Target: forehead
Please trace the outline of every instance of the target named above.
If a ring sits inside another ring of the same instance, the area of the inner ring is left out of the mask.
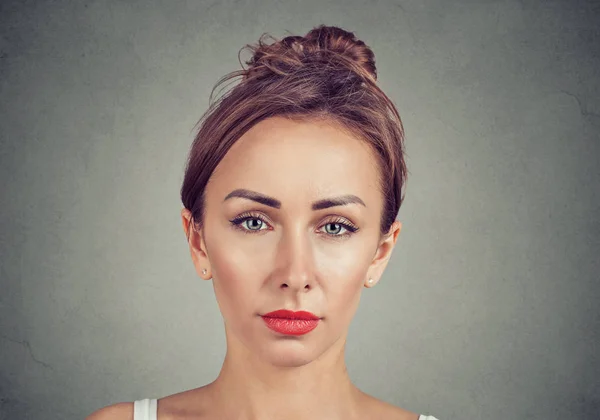
[[[247,188],[280,198],[284,207],[286,201],[305,198],[319,198],[323,195],[344,193],[360,195],[364,202],[378,200],[378,168],[377,161],[369,145],[333,124],[326,121],[294,121],[281,117],[272,117],[258,123],[245,133],[230,149],[214,171],[210,182],[223,198],[234,188]]]

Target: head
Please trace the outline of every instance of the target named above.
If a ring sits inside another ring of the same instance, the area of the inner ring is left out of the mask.
[[[341,28],[319,26],[303,37],[291,36],[268,45],[259,40],[247,70],[231,73],[219,83],[242,74],[242,82],[205,112],[190,152],[181,193],[184,208],[181,217],[195,267],[200,277],[212,281],[218,303],[225,321],[229,344],[238,343],[271,363],[282,366],[300,366],[317,358],[336,344],[344,341],[363,289],[374,286],[381,277],[390,257],[401,227],[395,219],[403,199],[402,194],[407,172],[404,161],[402,124],[394,105],[377,86],[373,52],[363,43]],[[261,315],[278,309],[303,310],[312,312],[321,318],[318,327],[306,335],[295,337],[281,336],[265,327]]]

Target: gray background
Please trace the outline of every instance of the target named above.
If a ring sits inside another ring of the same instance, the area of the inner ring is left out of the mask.
[[[0,8],[0,192],[0,419],[80,419],[104,405],[144,398],[156,398],[206,384],[217,376],[225,351],[222,322],[210,283],[201,281],[194,272],[180,222],[179,190],[194,124],[207,107],[210,90],[221,75],[239,68],[237,52],[246,43],[254,43],[264,31],[280,38],[290,33],[302,35],[321,22],[353,31],[375,51],[381,85],[396,104],[405,123],[410,174],[406,201],[399,214],[403,229],[387,271],[377,288],[366,290],[350,332],[346,356],[351,376],[364,391],[413,411],[449,419],[598,419],[600,415],[600,284],[600,135],[600,3],[577,1],[334,1],[120,1],[74,2],[62,1],[2,1]]]

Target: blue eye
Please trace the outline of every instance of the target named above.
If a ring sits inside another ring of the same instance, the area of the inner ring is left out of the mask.
[[[241,215],[230,221],[230,222],[234,228],[241,230],[245,233],[250,233],[250,234],[266,229],[260,229],[264,225],[268,225],[267,221],[261,216],[257,214],[250,214],[246,213]],[[252,222],[250,225],[245,222]]]
[[[264,230],[260,228],[266,223],[261,219],[252,217],[251,218],[247,218],[243,220],[240,224],[245,224],[244,226],[248,228],[248,230],[255,231],[262,230]],[[246,224],[246,222],[253,222],[255,223]]]
[[[332,230],[340,231],[340,229],[344,229],[346,232],[341,234],[337,233],[325,232],[330,236],[337,239],[348,237],[358,230],[358,227],[355,226],[350,222],[343,218],[338,217],[334,220],[330,220],[321,227],[324,227],[327,232],[327,226],[332,226],[337,227]]]
[[[245,233],[250,234],[264,230],[269,230],[267,221],[259,214],[249,213],[245,213],[229,221],[233,227],[240,230]],[[343,218],[338,217],[337,219],[326,222],[321,228],[325,228],[326,234],[328,236],[336,239],[348,237],[359,229],[350,222]],[[328,229],[326,228],[334,225],[334,229]],[[338,233],[343,230],[347,231],[343,233]],[[265,229],[260,229],[264,226],[268,227]],[[335,231],[332,234],[331,230]]]
[[[342,229],[348,230],[346,226],[340,223],[334,223],[331,222],[327,223],[323,226],[326,228],[329,226],[336,226],[338,231]],[[342,236],[345,234],[339,235],[338,233],[326,232],[335,236]],[[326,229],[325,229],[326,231],[328,230]],[[335,228],[334,230],[336,230]]]

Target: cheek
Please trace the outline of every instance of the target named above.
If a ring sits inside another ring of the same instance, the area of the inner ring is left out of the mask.
[[[209,250],[209,256],[213,273],[213,285],[218,304],[226,321],[233,322],[237,313],[247,315],[256,311],[255,305],[251,306],[257,299],[258,287],[251,279],[257,278],[254,273],[257,262],[251,255],[238,247],[232,246],[224,235],[210,242],[212,246]]]
[[[343,290],[339,293],[348,293],[348,290],[353,290],[363,284],[371,258],[370,254],[361,239],[357,238],[344,243],[322,247],[315,252],[315,264],[320,277],[324,280],[326,285],[330,284],[332,288],[344,284]]]
[[[334,255],[330,252],[320,254],[317,259],[319,275],[323,282],[323,286],[326,290],[327,308],[331,315],[335,314],[340,323],[347,324],[354,314],[357,308],[366,278],[368,268],[370,261],[370,255],[362,243],[357,242],[340,247]]]

